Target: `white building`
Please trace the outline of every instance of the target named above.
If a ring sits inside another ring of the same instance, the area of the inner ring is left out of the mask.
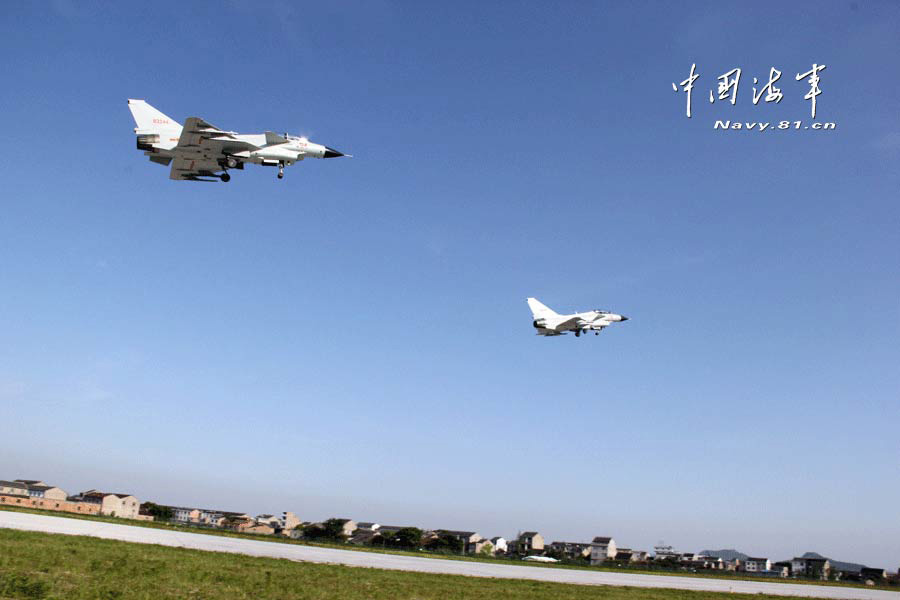
[[[138,519],[139,507],[140,504],[137,498],[129,494],[119,493],[108,493],[95,490],[90,490],[80,494],[80,501],[100,504],[100,514],[123,518]]]
[[[302,521],[292,512],[288,511],[284,511],[279,521],[279,525],[284,535],[288,535],[290,531],[296,528]]]
[[[591,544],[590,560],[592,565],[602,564],[604,561],[615,558],[617,553],[616,542],[610,537],[599,536],[594,538]]]
[[[34,498],[38,498],[54,500],[66,500],[68,495],[65,491],[57,487],[48,485],[42,481],[36,480],[30,480],[18,479],[13,483],[24,485],[28,496]]]
[[[767,558],[758,558],[748,557],[743,563],[743,570],[747,572],[754,572],[771,571],[771,561]]]

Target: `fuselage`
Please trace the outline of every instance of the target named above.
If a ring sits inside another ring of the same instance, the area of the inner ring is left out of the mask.
[[[628,318],[620,314],[602,310],[596,310],[567,314],[559,314],[554,311],[534,298],[528,298],[527,300],[533,316],[533,326],[537,331],[537,335],[550,336],[563,335],[571,331],[578,337],[584,332],[593,331],[597,334],[603,329],[611,324],[628,320]]]
[[[136,124],[137,148],[144,151],[152,162],[171,167],[170,178],[180,180],[209,181],[218,178],[225,182],[230,180],[227,169],[243,169],[246,163],[278,167],[278,177],[282,179],[285,166],[292,165],[307,158],[332,158],[346,155],[338,151],[311,141],[305,136],[292,136],[269,131],[256,134],[242,134],[221,129],[198,117],[190,117],[182,124],[167,116],[148,104],[145,100],[129,99],[128,103]]]
[[[289,136],[281,143],[268,143],[267,134],[238,134],[234,133],[230,135],[234,142],[234,152],[228,152],[228,143],[223,144],[223,148],[228,154],[245,162],[264,165],[276,165],[280,163],[291,165],[306,158],[326,158],[328,153],[340,154],[323,145],[312,142],[306,138]],[[173,159],[181,134],[181,127],[174,129],[142,135],[138,132],[138,148],[144,150],[152,150],[155,155]]]

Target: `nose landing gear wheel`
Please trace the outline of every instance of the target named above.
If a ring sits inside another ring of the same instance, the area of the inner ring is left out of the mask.
[[[222,182],[229,182],[231,178],[229,174],[227,173],[222,173],[224,174],[220,175],[220,178]]]
[[[279,170],[278,175],[277,174],[278,179],[283,179],[284,175],[284,164],[280,162],[279,166]]]

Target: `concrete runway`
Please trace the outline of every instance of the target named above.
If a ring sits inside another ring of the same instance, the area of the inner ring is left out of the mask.
[[[94,521],[5,511],[0,511],[0,527],[51,533],[88,536],[132,542],[313,562],[396,570],[484,577],[534,580],[585,585],[607,585],[711,591],[858,600],[900,600],[900,592],[861,588],[747,581],[710,578],[634,574],[587,570],[559,569],[450,560],[315,547],[211,535],[188,533]]]

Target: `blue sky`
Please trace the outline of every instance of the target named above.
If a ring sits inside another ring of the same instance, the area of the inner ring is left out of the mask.
[[[131,491],[143,499],[260,512],[293,510],[306,520],[340,516],[510,536],[527,528],[573,542],[611,534],[623,545],[648,549],[661,539],[685,551],[724,546],[781,559],[806,551],[893,568],[900,564],[898,441],[900,246],[898,93],[900,10],[894,3],[646,5],[513,3],[448,3],[215,4],[89,5],[61,2],[9,6],[0,22],[5,146],[0,243],[0,465],[4,477],[44,477],[72,491],[92,487]],[[353,154],[354,158],[301,163],[276,182],[274,169],[248,168],[223,186],[173,182],[134,148],[128,97],[143,98],[177,120],[198,115],[227,130],[289,131]],[[598,337],[537,338],[524,299],[532,294],[560,312],[603,307],[632,317]],[[835,131],[712,131],[714,120],[811,122],[805,84],[793,78],[822,63],[817,121],[837,123]],[[751,104],[752,77],[766,78],[772,66],[783,71],[781,104]],[[717,76],[734,67],[745,69],[735,105],[706,100]],[[691,120],[671,83],[685,79],[693,62],[699,72]]]

